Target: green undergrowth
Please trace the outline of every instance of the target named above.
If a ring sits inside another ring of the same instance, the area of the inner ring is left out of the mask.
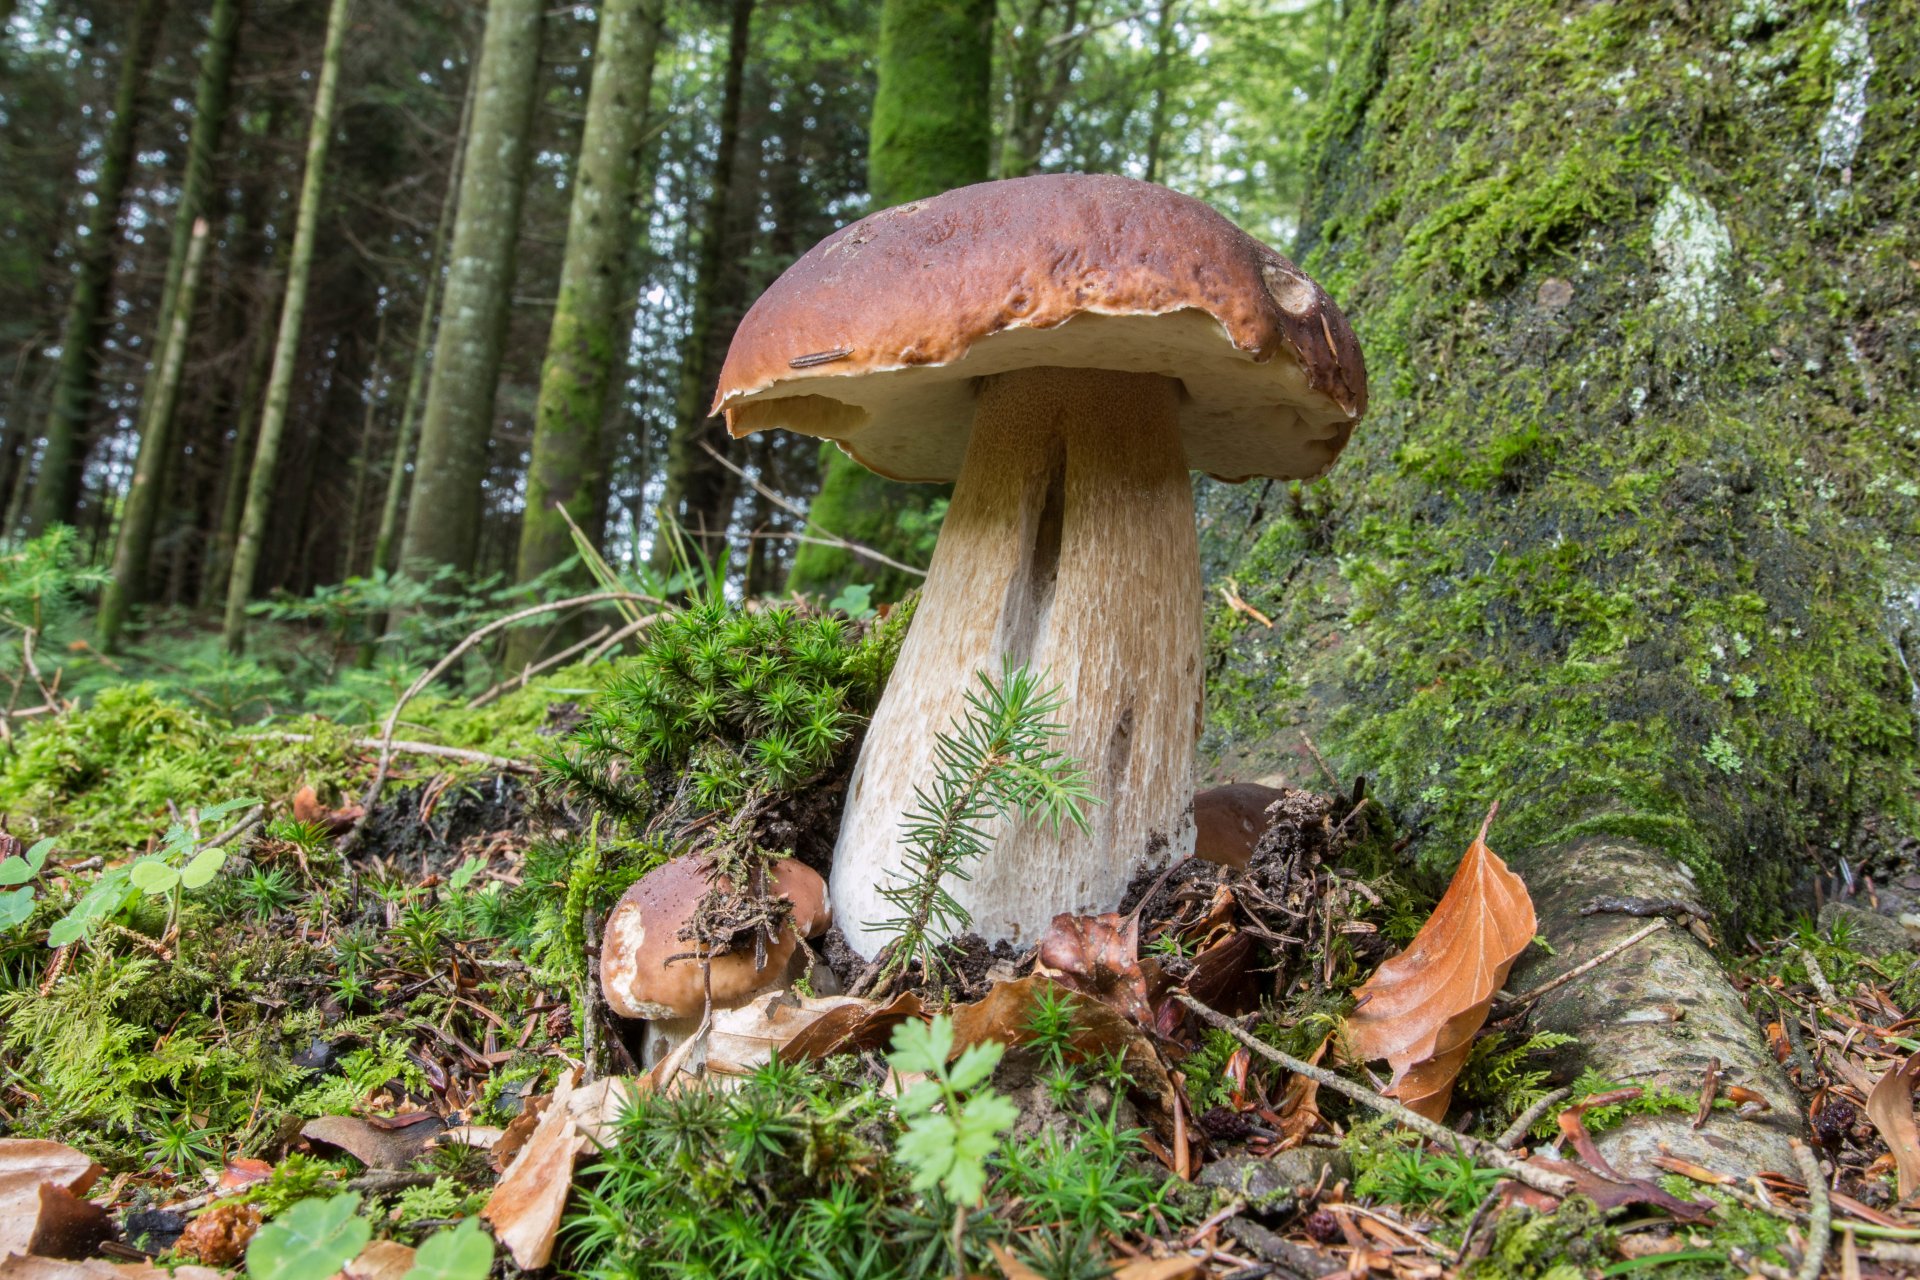
[[[1212,610],[1209,750],[1228,768],[1269,769],[1306,726],[1343,777],[1364,774],[1440,865],[1459,855],[1491,799],[1502,799],[1506,846],[1543,846],[1583,831],[1642,839],[1688,863],[1710,905],[1768,929],[1807,849],[1848,852],[1864,818],[1912,830],[1916,754],[1907,599],[1920,575],[1920,461],[1904,424],[1920,416],[1911,347],[1881,336],[1915,328],[1913,184],[1920,144],[1893,104],[1869,106],[1853,172],[1882,175],[1849,186],[1810,153],[1854,64],[1849,26],[1859,22],[1881,68],[1920,58],[1920,34],[1887,11],[1852,12],[1839,0],[1796,6],[1615,0],[1580,6],[1505,0],[1467,14],[1379,2],[1356,6],[1308,215],[1306,264],[1353,319],[1371,371],[1372,407],[1338,469],[1314,486],[1208,486],[1203,550],[1210,568],[1277,624],[1270,633],[1217,603]]]

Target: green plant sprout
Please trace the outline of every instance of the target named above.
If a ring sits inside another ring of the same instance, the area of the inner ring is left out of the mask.
[[[1012,1102],[985,1085],[1004,1053],[1004,1045],[989,1040],[970,1046],[949,1065],[955,1037],[951,1020],[943,1014],[924,1024],[912,1019],[896,1028],[887,1062],[900,1074],[918,1073],[927,1077],[900,1094],[895,1107],[908,1124],[895,1149],[895,1156],[913,1171],[912,1189],[924,1192],[937,1188],[960,1210],[980,1204],[987,1181],[987,1162],[999,1147],[1001,1135],[1020,1118]]]
[[[49,837],[40,840],[20,854],[12,855],[0,861],[0,886],[20,886],[0,893],[0,931],[6,931],[23,923],[31,916],[35,893],[32,881],[38,879],[55,842]]]
[[[247,796],[190,812],[188,820],[171,823],[157,852],[138,858],[128,864],[103,871],[69,912],[49,929],[48,944],[54,948],[69,945],[89,936],[98,924],[121,913],[140,895],[168,898],[168,924],[162,938],[170,938],[177,927],[182,893],[204,887],[219,873],[229,856],[224,848],[201,844],[201,826],[259,801]]]
[[[1005,661],[999,681],[978,672],[980,688],[966,694],[967,709],[935,739],[935,777],[931,791],[916,788],[916,806],[902,824],[906,853],[902,877],[879,893],[901,913],[876,927],[890,935],[879,980],[883,985],[918,957],[929,979],[940,970],[933,941],[966,930],[972,917],[945,887],[949,878],[969,879],[965,865],[983,856],[990,846],[981,824],[1008,813],[1048,824],[1056,833],[1067,823],[1087,829],[1086,805],[1097,801],[1079,763],[1053,745],[1065,728],[1054,718],[1065,703],[1058,687],[1044,688],[1041,677],[1025,666]]]

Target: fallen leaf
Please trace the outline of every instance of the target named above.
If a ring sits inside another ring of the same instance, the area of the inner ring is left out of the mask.
[[[1657,1167],[1708,1185],[1723,1185],[1739,1183],[1741,1179],[1711,1170],[1680,1158],[1662,1155],[1653,1157],[1651,1163]]]
[[[361,817],[364,811],[358,804],[335,810],[327,806],[319,800],[316,789],[311,785],[305,785],[294,794],[291,807],[294,819],[299,823],[323,827],[331,834],[343,832]]]
[[[1119,1053],[1141,1099],[1147,1103],[1146,1117],[1167,1141],[1172,1138],[1175,1101],[1174,1086],[1147,1035],[1109,1005],[1084,999],[1076,1001],[1073,1030],[1065,1048],[1070,1064]],[[996,983],[984,999],[952,1010],[955,1056],[978,1043],[994,1041],[1011,1046],[1023,1045],[1031,1039],[1030,1024],[1034,1005],[1042,992],[1052,988],[1068,994],[1045,975],[1036,974],[1011,982]]]
[[[593,1148],[604,1149],[611,1146],[619,1117],[632,1103],[646,1085],[643,1080],[630,1077],[603,1077],[590,1084],[573,1090],[566,1099],[566,1105],[580,1134]]]
[[[551,1095],[540,1095],[523,1099],[521,1110],[509,1122],[502,1135],[490,1149],[491,1161],[496,1171],[504,1172],[538,1126]]]
[[[1573,1181],[1575,1192],[1589,1197],[1605,1211],[1636,1203],[1651,1204],[1664,1209],[1683,1220],[1697,1220],[1707,1215],[1713,1208],[1712,1204],[1678,1199],[1648,1180],[1609,1178],[1582,1165],[1558,1160],[1536,1154],[1526,1162],[1541,1169],[1568,1177]]]
[[[1135,1259],[1117,1267],[1112,1273],[1115,1280],[1192,1280],[1207,1274],[1203,1260],[1195,1257],[1178,1256],[1162,1259]]]
[[[111,1221],[104,1210],[81,1199],[104,1170],[83,1153],[57,1142],[26,1139],[0,1139],[0,1257],[13,1253],[61,1258],[86,1256],[99,1241],[111,1235]]]
[[[910,1018],[922,1018],[925,1014],[919,997],[910,992],[902,994],[883,1004],[866,1000],[829,1010],[790,1040],[783,1049],[782,1058],[788,1061],[802,1061],[826,1058],[837,1054],[879,1048],[889,1043],[894,1027]]]
[[[273,1166],[267,1161],[255,1158],[241,1157],[228,1162],[223,1169],[216,1188],[222,1191],[236,1190],[272,1178]]]
[[[467,1124],[449,1127],[438,1136],[435,1146],[463,1146],[490,1151],[501,1141],[506,1131],[502,1127]]]
[[[1150,1025],[1152,1017],[1147,979],[1138,960],[1138,915],[1111,913],[1089,916],[1062,913],[1055,916],[1038,946],[1035,971],[1074,991],[1111,1006],[1140,1025]]]
[[[446,1128],[443,1121],[428,1112],[399,1118],[410,1122],[396,1127],[389,1121],[384,1124],[349,1116],[324,1116],[308,1122],[300,1131],[302,1138],[344,1150],[372,1169],[398,1170],[408,1168]]]
[[[495,1235],[521,1269],[531,1271],[546,1266],[551,1258],[556,1234],[570,1187],[575,1159],[588,1145],[567,1105],[577,1071],[562,1076],[537,1126],[491,1194],[480,1215],[493,1225]]]
[[[1201,859],[1236,869],[1244,869],[1250,864],[1256,845],[1268,827],[1267,808],[1285,794],[1280,790],[1253,783],[1235,783],[1208,789],[1194,796],[1193,809],[1196,837],[1195,853]]]
[[[257,1206],[229,1200],[215,1204],[194,1218],[176,1242],[175,1251],[186,1259],[214,1267],[236,1266],[244,1258],[246,1249],[261,1224],[262,1214]]]
[[[202,1266],[186,1265],[165,1269],[146,1263],[110,1263],[96,1257],[78,1262],[31,1255],[0,1255],[0,1280],[231,1280],[225,1272]]]
[[[1386,1058],[1394,1071],[1389,1093],[1426,1118],[1444,1119],[1455,1080],[1512,964],[1531,942],[1538,923],[1525,885],[1485,843],[1496,805],[1467,851],[1444,896],[1406,950],[1387,960],[1356,993],[1363,1002],[1346,1022],[1351,1056],[1360,1062]]]
[[[767,1063],[776,1050],[786,1058],[786,1045],[833,1010],[855,1007],[865,1011],[872,1003],[852,996],[798,997],[786,990],[757,997],[734,1009],[714,1010],[712,1027],[708,1035],[705,1066],[714,1073],[739,1075],[751,1073]]]
[[[1000,1242],[989,1242],[988,1247],[1005,1280],[1047,1280],[1042,1274],[1023,1262]]]
[[[1898,1195],[1902,1201],[1920,1189],[1920,1126],[1916,1122],[1912,1095],[1916,1082],[1920,1080],[1920,1053],[1916,1053],[1883,1074],[1868,1096],[1866,1107],[1867,1115],[1886,1143],[1896,1163]]]
[[[390,1240],[377,1240],[366,1246],[361,1253],[342,1268],[343,1280],[401,1280],[414,1268],[415,1248]]]

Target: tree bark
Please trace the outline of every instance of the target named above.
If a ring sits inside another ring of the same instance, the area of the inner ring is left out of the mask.
[[[207,229],[204,219],[214,163],[226,121],[241,14],[240,0],[215,0],[210,17],[209,40],[202,63],[183,179],[174,218],[168,265],[154,331],[153,362],[142,394],[139,457],[124,507],[112,581],[103,594],[97,630],[102,647],[113,650],[128,607],[143,598],[156,520],[160,505],[157,485],[162,467],[173,451],[173,420],[185,350],[192,328],[197,266],[193,254],[204,254]]]
[[[95,386],[100,335],[108,310],[114,251],[120,236],[119,216],[123,193],[132,168],[140,92],[155,47],[166,0],[139,0],[128,22],[112,114],[98,162],[98,177],[76,255],[76,268],[61,335],[61,350],[37,476],[27,512],[28,532],[40,533],[56,523],[71,523],[79,495]]]
[[[184,367],[189,325],[201,278],[210,230],[204,218],[195,219],[177,290],[170,329],[158,345],[165,355],[152,380],[152,405],[149,415],[150,428],[142,437],[125,500],[111,577],[104,590],[97,620],[97,635],[102,648],[110,652],[115,648],[130,605],[141,598],[154,529],[164,491],[163,487],[169,460],[165,431],[156,428],[171,421]]]
[[[723,253],[728,236],[744,80],[755,0],[732,0],[728,54],[725,68],[714,166],[703,216],[692,312],[678,383],[662,504],[667,519],[678,520],[702,553],[714,561],[724,553],[734,491],[731,474],[704,453],[702,442],[725,456],[731,443],[726,431],[708,416],[709,402],[724,351],[724,335],[715,334],[723,273],[739,270]],[[656,535],[652,552],[653,567],[663,572],[670,569],[669,539]]]
[[[1909,345],[1888,335],[1916,331],[1913,111],[1920,27],[1891,9],[1801,10],[1758,21],[1735,0],[1697,0],[1649,14],[1564,0],[1513,0],[1491,8],[1375,0],[1355,7],[1307,213],[1304,263],[1353,317],[1371,366],[1375,410],[1330,478],[1306,489],[1207,486],[1203,523],[1208,564],[1276,624],[1270,631],[1215,605],[1209,752],[1222,773],[1297,751],[1305,728],[1342,775],[1364,774],[1416,831],[1431,867],[1465,848],[1489,800],[1505,800],[1497,845],[1547,899],[1567,886],[1656,905],[1682,888],[1729,933],[1781,923],[1796,885],[1837,856],[1857,860],[1914,818],[1920,466],[1894,426],[1920,413],[1920,381]],[[1694,1000],[1735,1009],[1709,957],[1676,952],[1602,977],[1624,985],[1574,1019],[1590,1064],[1623,1077],[1683,1055],[1696,1015],[1630,1039],[1625,1011]],[[1547,935],[1570,964],[1588,944],[1577,908],[1543,912]],[[1751,1021],[1713,1015],[1757,1065]],[[1659,1130],[1684,1149],[1684,1124]]]
[[[626,366],[621,352],[631,335],[622,323],[621,291],[628,279],[629,248],[635,236],[633,216],[664,10],[661,0],[610,0],[601,6],[587,111],[576,168],[560,286],[543,369],[517,558],[516,580],[524,584],[567,560],[574,552],[567,516],[582,527],[591,523],[598,489],[604,482],[600,434],[614,374]],[[514,669],[536,658],[543,632],[525,627],[509,634],[506,666]]]
[[[434,234],[413,344],[407,385],[391,453],[386,490],[372,556],[371,573],[393,572],[395,541],[411,475],[410,463],[433,340],[438,298],[445,262],[445,251],[456,208],[460,180],[478,81],[470,79],[448,168],[447,180]]]
[[[867,181],[874,209],[889,207],[988,179],[991,161],[992,0],[888,0],[882,10]],[[925,557],[902,527],[903,516],[924,515],[931,503],[951,491],[945,486],[903,485],[872,474],[829,442],[820,447],[822,482],[809,513],[823,528],[910,564]],[[875,563],[858,561],[840,548],[803,543],[796,546],[788,589],[831,597],[852,581],[872,582],[876,600],[896,600],[918,585],[919,580]]]
[[[287,277],[264,406],[246,485],[246,496],[228,583],[223,628],[224,647],[237,655],[244,645],[245,613],[264,538],[280,446],[284,434],[303,319],[339,79],[341,52],[347,24],[349,0],[331,0],[325,43],[306,151],[306,163],[297,209]]]
[[[420,431],[419,451],[401,549],[402,568],[449,566],[464,572],[472,567],[478,543],[482,494],[498,376],[511,299],[519,225],[531,149],[529,135],[538,79],[543,12],[540,0],[490,0],[479,65],[468,144],[462,169],[451,258],[442,298],[435,354]]]

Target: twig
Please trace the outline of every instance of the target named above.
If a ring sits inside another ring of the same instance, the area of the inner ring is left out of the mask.
[[[1271,630],[1274,624],[1270,617],[1248,604],[1238,593],[1237,584],[1231,578],[1220,585],[1220,593],[1230,608],[1249,617]]]
[[[446,758],[492,767],[504,771],[527,775],[538,774],[537,766],[527,761],[493,755],[474,750],[406,740],[394,740],[384,743],[382,739],[373,737],[347,739],[347,745],[364,748],[379,748],[385,745],[394,753]],[[242,735],[239,740],[269,740],[296,743],[310,743],[317,740],[315,735],[287,732],[270,731]]]
[[[1529,1004],[1555,989],[1587,974],[1666,926],[1666,919],[1661,916],[1595,956],[1560,975],[1518,995],[1500,998],[1499,1003],[1506,1006]]]
[[[1841,1005],[1841,999],[1835,988],[1830,983],[1812,952],[1807,948],[1795,945],[1794,949],[1799,951],[1811,984],[1819,995],[1825,1005]]]
[[[1211,1025],[1226,1031],[1251,1051],[1385,1115],[1432,1140],[1499,1170],[1534,1190],[1563,1199],[1575,1189],[1572,1178],[1535,1167],[1486,1142],[1458,1132],[1418,1114],[1399,1103],[1335,1073],[1278,1051],[1244,1031],[1236,1022],[1185,993],[1176,993],[1176,998]]]
[[[1705,1073],[1697,1111],[1691,1127],[1697,1130],[1703,1127],[1710,1116],[1713,1103],[1716,1098],[1719,1084],[1720,1064],[1718,1057],[1710,1057]]]
[[[1523,1111],[1494,1141],[1494,1145],[1501,1150],[1510,1151],[1523,1140],[1536,1122],[1554,1106],[1571,1096],[1571,1089],[1562,1087],[1549,1092]]]
[[[654,614],[634,619],[610,635],[596,648],[583,659],[584,663],[590,665],[634,634],[658,619],[662,615]]]
[[[1828,1250],[1832,1224],[1832,1208],[1824,1175],[1815,1156],[1808,1145],[1797,1138],[1790,1138],[1789,1142],[1807,1189],[1810,1211],[1807,1250],[1798,1269],[1796,1280],[1818,1280]]]
[[[590,636],[563,650],[537,662],[526,665],[518,675],[498,682],[486,691],[469,700],[466,707],[471,710],[483,707],[509,690],[524,687],[537,674],[561,664],[574,655],[598,643],[609,634],[610,626],[604,624]]]
[[[1337,791],[1342,790],[1339,779],[1329,766],[1311,736],[1303,729],[1299,735],[1316,764],[1331,786]]]
[[[207,841],[203,848],[208,849],[221,847],[233,841],[261,823],[264,817],[265,807],[257,804],[245,814],[242,818]]]
[[[380,756],[374,776],[362,798],[362,812],[340,846],[349,852],[357,846],[387,776],[391,761],[393,734],[404,707],[466,653],[488,635],[531,617],[568,608],[617,601],[642,601],[658,605],[665,603],[645,594],[623,591],[600,591],[559,601],[543,603],[516,611],[483,626],[470,634],[434,666],[413,682],[397,701],[383,724],[380,736]]]
[[[713,459],[753,487],[757,492],[783,510],[805,522],[823,541],[916,577],[926,578],[927,570],[895,560],[873,548],[835,534],[812,519],[804,509],[749,475],[735,463],[721,454],[704,441],[699,444]]]

